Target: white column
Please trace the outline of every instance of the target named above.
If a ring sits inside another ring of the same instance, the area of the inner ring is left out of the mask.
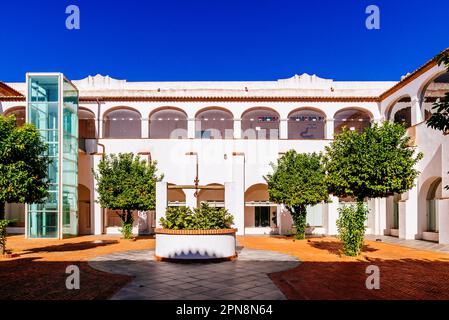
[[[333,139],[334,133],[334,120],[332,119],[327,119],[325,129],[326,127],[325,139]]]
[[[241,124],[241,119],[234,119],[234,123],[233,121],[234,127],[234,132],[233,130],[234,138],[237,139],[241,139],[242,135]]]
[[[239,184],[238,182],[225,182],[225,207],[234,217],[234,222],[233,227],[238,229],[237,235],[245,235],[244,224],[244,200],[241,195]]]
[[[103,138],[103,122],[101,119],[96,121],[96,126],[98,138],[99,139]]]
[[[384,235],[387,227],[386,224],[386,202],[387,204],[386,198],[375,198],[374,201],[374,229],[373,231],[374,235]]]
[[[419,97],[417,95],[411,98],[411,124],[414,125],[415,125],[423,121],[423,116],[421,108],[421,105]]]
[[[439,218],[439,243],[442,244],[449,244],[449,198],[444,198],[446,199],[439,199],[437,202],[437,207]]]
[[[227,190],[225,185],[225,206],[230,208],[230,213],[232,213],[234,217],[234,226],[238,229],[237,234],[240,235],[244,235],[245,230],[244,229],[245,224],[244,221],[244,207],[245,177],[245,157],[241,155],[236,155],[238,156],[233,156],[232,171],[232,183],[227,185],[229,190]]]
[[[278,230],[279,235],[281,235],[283,234],[282,225],[282,205],[277,205],[276,210],[276,218]]]
[[[415,239],[418,232],[418,189],[416,186],[407,192],[407,199],[404,201],[401,200],[399,203],[399,238],[404,239]]]
[[[147,119],[142,119],[141,122],[141,137],[144,138],[149,138],[149,120]]]
[[[188,121],[188,126],[187,131],[188,129],[187,135],[189,139],[191,139],[195,138],[195,119],[193,118],[189,118]]]
[[[288,119],[281,119],[280,122],[280,126],[279,130],[280,130],[279,134],[279,138],[282,139],[288,139]]]
[[[197,206],[197,199],[194,194],[195,192],[195,190],[193,189],[187,189],[183,190],[185,194],[186,198],[186,206],[191,208],[192,209],[196,208]]]
[[[98,202],[94,201],[92,202],[91,202],[93,206],[93,214],[94,218],[93,229],[95,235],[101,235],[103,232],[104,223],[103,218],[103,210]],[[95,171],[97,171],[98,165],[101,160],[102,155],[94,155],[93,158],[93,167]],[[99,199],[98,186],[96,181],[94,178],[94,188],[93,195],[94,199]]]
[[[167,201],[167,183],[165,182],[157,182],[156,185],[156,228],[160,228],[161,227],[160,222],[160,218],[165,216],[165,214],[168,202]]]
[[[327,204],[327,216],[325,220],[326,224],[326,234],[331,235],[337,235],[338,233],[336,222],[338,218],[339,214],[338,211],[339,205],[339,201],[338,197],[332,196],[330,198],[331,202]]]

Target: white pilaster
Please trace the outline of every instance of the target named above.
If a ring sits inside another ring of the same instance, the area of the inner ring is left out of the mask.
[[[188,124],[187,122],[188,127],[187,130],[187,135],[189,139],[194,139],[195,137],[195,120],[193,117],[192,119],[188,119]]]
[[[197,199],[194,194],[195,194],[195,190],[193,189],[186,189],[182,191],[184,191],[186,198],[186,206],[191,208],[192,209],[196,208],[197,206]]]
[[[141,137],[144,138],[149,138],[149,121],[144,119],[142,119],[141,122]]]
[[[245,230],[244,229],[245,224],[244,221],[244,207],[245,177],[245,157],[241,155],[233,156],[232,173],[232,183],[225,184],[225,206],[230,209],[227,210],[234,215],[234,226],[238,229],[237,234],[240,235],[244,235]]]
[[[325,139],[333,139],[334,133],[334,123],[333,119],[327,119],[326,121],[325,130],[326,128]]]
[[[282,207],[281,205],[277,205],[276,210],[276,218],[278,230],[279,235],[281,235],[283,234],[282,225]]]
[[[103,229],[105,222],[104,220],[103,222],[103,211],[99,203],[95,201],[91,202],[93,205],[93,218],[94,222],[93,224],[94,230],[93,230],[95,235],[100,235],[103,233]],[[98,165],[101,160],[101,155],[97,155],[93,156],[93,167],[95,171],[97,171]],[[94,178],[94,183],[93,198],[95,199],[99,199],[98,186],[96,181]]]
[[[279,134],[279,138],[282,139],[288,139],[288,119],[282,119],[281,118],[279,126],[280,124],[279,130],[280,130]]]
[[[375,235],[384,235],[387,227],[386,223],[387,219],[386,218],[387,212],[386,207],[387,199],[385,198],[378,198],[374,199],[374,230],[373,230]]]
[[[167,201],[167,183],[165,182],[157,182],[156,185],[156,228],[160,228],[161,227],[160,222],[160,218],[165,216],[165,214],[168,202]]]
[[[407,200],[399,202],[399,238],[404,239],[415,239],[418,232],[418,189],[416,186],[407,192]]]
[[[411,122],[412,126],[422,122],[423,120],[423,116],[421,108],[421,104],[420,100],[418,96],[414,96],[411,100]]]
[[[437,202],[437,210],[439,217],[439,243],[442,244],[449,244],[449,199],[447,198],[445,199],[439,199]]]
[[[326,224],[326,234],[331,235],[337,235],[338,233],[336,222],[338,218],[339,214],[338,211],[339,205],[339,201],[338,197],[332,196],[330,198],[331,202],[327,204],[327,216],[325,220]]]
[[[242,135],[241,124],[241,119],[234,119],[234,129],[233,134],[234,132],[234,138],[237,139],[241,139]]]

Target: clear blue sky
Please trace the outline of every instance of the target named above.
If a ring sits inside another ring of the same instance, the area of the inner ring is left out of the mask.
[[[118,1],[96,0],[52,0],[26,1],[2,1],[0,8],[0,81],[24,81],[26,72],[61,71],[74,80],[98,73],[132,81],[221,80],[276,80],[305,72],[339,80],[398,80],[401,75],[414,70],[449,45],[449,0],[408,1],[390,0],[320,0],[259,0],[255,1],[245,0],[126,0]],[[379,5],[381,12],[381,30],[370,31],[365,28],[365,8],[371,4]],[[81,13],[81,29],[73,31],[65,29],[65,7],[71,4],[79,5]]]

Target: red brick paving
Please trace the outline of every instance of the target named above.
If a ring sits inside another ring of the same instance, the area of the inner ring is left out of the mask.
[[[341,242],[335,238],[326,238],[295,241],[289,238],[275,237],[268,238],[258,237],[242,237],[238,239],[242,245],[251,248],[278,251],[297,256],[302,262],[299,266],[291,270],[275,273],[270,275],[273,281],[289,299],[308,299],[313,300],[322,299],[341,300],[356,299],[360,300],[373,299],[390,299],[399,300],[410,299],[429,300],[449,300],[449,254],[439,253],[412,249],[394,245],[370,241],[365,241],[364,251],[360,257],[354,258],[340,256]],[[380,270],[380,290],[368,290],[364,284],[367,278],[366,269],[370,265],[377,265]]]
[[[93,269],[87,264],[87,260],[99,255],[122,251],[154,248],[154,239],[148,238],[140,238],[135,241],[125,240],[115,237],[99,236],[101,237],[90,236],[59,240],[25,240],[23,236],[13,236],[8,238],[7,247],[21,256],[13,259],[0,259],[0,300],[13,300],[17,299],[32,300],[48,300],[52,299],[69,300],[79,300],[106,299],[110,297],[131,280],[131,276],[117,275],[101,272]],[[80,268],[80,290],[68,290],[64,284],[68,276],[65,272],[67,266],[74,264]],[[104,243],[93,243],[94,240],[102,240]]]

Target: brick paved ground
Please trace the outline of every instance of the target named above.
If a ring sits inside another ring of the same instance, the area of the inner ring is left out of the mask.
[[[271,278],[287,298],[292,299],[449,299],[449,255],[441,252],[432,252],[372,241],[366,241],[363,254],[358,258],[341,257],[338,253],[341,246],[336,238],[323,238],[298,241],[281,237],[247,237],[238,237],[240,244],[248,248],[276,251],[297,257],[302,263],[292,270],[270,274]],[[99,236],[89,236],[63,240],[24,240],[22,236],[8,237],[8,247],[21,255],[16,259],[0,260],[0,299],[103,299],[112,297],[117,291],[131,281],[131,276],[106,273],[92,269],[86,261],[107,254],[132,250],[154,249],[154,240],[150,238],[142,238],[135,241],[121,240],[117,237]],[[70,264],[79,265],[81,270],[81,291],[70,291],[65,288],[65,268]],[[365,268],[372,263],[380,267],[381,274],[381,290],[370,291],[365,288]],[[430,248],[426,243],[421,245]]]
[[[0,260],[0,300],[13,299],[107,299],[130,281],[131,277],[124,275],[114,275],[95,270],[88,266],[87,260],[99,255],[115,252],[148,248],[154,247],[154,240],[149,238],[140,238],[135,241],[123,240],[118,237],[104,236],[86,236],[61,240],[45,240],[41,239],[31,240],[25,240],[23,236],[12,236],[8,238],[7,247],[20,255],[16,259]],[[66,267],[72,264],[79,266],[81,275],[80,290],[66,290],[65,283],[68,274],[65,273]]]
[[[341,245],[336,238],[325,238],[296,241],[288,238],[276,237],[243,237],[238,239],[241,244],[249,248],[267,249],[287,253],[298,257],[302,262],[299,266],[292,270],[270,274],[271,278],[275,283],[289,299],[445,299],[449,299],[449,254],[414,249],[380,242],[366,241],[363,253],[359,258],[340,257],[339,252]],[[380,290],[367,290],[365,286],[366,275],[365,270],[368,265],[377,265],[380,269]]]

